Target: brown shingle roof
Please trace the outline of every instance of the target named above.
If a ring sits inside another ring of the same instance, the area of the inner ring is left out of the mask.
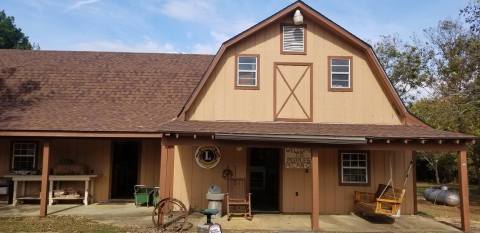
[[[172,119],[177,115],[199,81],[214,56],[208,55],[128,53],[94,52],[65,52],[43,51],[0,50],[0,86],[3,80],[12,92],[8,95],[0,93],[0,130],[55,130],[78,131],[108,131],[143,132],[158,131],[159,125]]]
[[[443,131],[424,126],[390,125],[347,124],[331,124],[309,123],[264,122],[239,122],[187,121],[183,121],[177,120],[164,124],[161,131],[173,133],[198,133],[213,134],[218,133],[241,134],[278,135],[292,135],[315,136],[350,137],[383,138],[439,139],[473,139],[476,137],[459,133]]]
[[[366,125],[260,122],[206,122],[173,120],[178,114],[200,79],[213,57],[209,55],[90,52],[69,52],[0,50],[0,130],[51,131],[91,131],[114,132],[179,132],[289,135],[334,136],[356,136],[380,138],[474,138],[468,135],[436,130],[428,127],[396,125]]]

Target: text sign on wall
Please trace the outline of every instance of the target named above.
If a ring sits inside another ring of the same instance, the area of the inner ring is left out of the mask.
[[[307,169],[311,168],[311,149],[309,148],[285,148],[285,152],[284,156],[285,160],[285,168],[302,168]]]

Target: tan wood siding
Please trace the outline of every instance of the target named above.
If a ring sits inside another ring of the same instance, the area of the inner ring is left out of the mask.
[[[389,155],[392,159],[395,186],[402,186],[404,173],[408,167],[411,157],[411,153],[394,151],[370,151],[371,174],[371,185],[366,187],[350,186],[338,186],[338,155],[336,149],[321,149],[319,159],[320,185],[320,214],[346,214],[351,211],[353,203],[353,191],[357,190],[362,191],[375,192],[378,184],[386,182],[389,177]],[[228,167],[239,177],[247,177],[247,148],[230,146],[221,147],[222,155],[221,161],[218,166],[210,170],[203,169],[197,166],[194,160],[194,146],[175,146],[174,165],[174,197],[178,198],[194,209],[206,208],[207,204],[205,197],[209,185],[214,184],[220,185],[222,190],[226,191],[226,180],[222,178],[222,171]],[[110,140],[74,139],[56,139],[51,142],[52,166],[61,158],[72,158],[77,162],[86,164],[96,173],[100,175],[96,182],[95,189],[95,201],[108,201],[110,186]],[[311,205],[311,179],[310,170],[300,169],[290,169],[282,168],[281,203],[283,212],[298,213],[305,213],[310,211]],[[140,182],[150,185],[156,185],[155,181],[158,180],[158,173],[160,142],[147,140],[142,143],[142,151],[140,171]],[[8,173],[10,156],[10,140],[0,140],[0,171],[4,174]],[[402,214],[413,214],[413,177],[409,178]],[[39,194],[39,184],[32,183],[26,186],[27,194]]]
[[[282,204],[283,210],[281,211],[288,213],[306,213],[311,211],[312,201],[312,184],[311,186],[312,179],[311,174],[311,170],[307,169],[288,169],[283,167],[283,179],[282,188],[283,186],[282,194],[283,200]],[[322,174],[321,171],[320,169],[320,174]]]
[[[98,202],[104,202],[110,200],[111,166],[111,141],[106,139],[52,139],[50,145],[51,153],[50,157],[51,161],[50,166],[52,167],[59,163],[61,159],[71,159],[76,163],[84,164],[99,177],[95,180],[94,200]],[[158,186],[159,172],[158,172],[160,160],[160,140],[143,140],[141,143],[141,150],[139,172],[139,183],[147,185]],[[9,172],[10,168],[10,145],[12,140],[0,140],[0,176]],[[38,182],[28,182],[25,187],[26,189],[26,195],[38,195],[40,191],[40,186]],[[76,189],[83,190],[83,183],[75,182],[62,182],[62,187],[72,187]],[[35,140],[39,142],[38,146],[41,146],[41,141]],[[42,160],[41,153],[38,161]],[[41,163],[39,163],[39,169],[41,169]]]
[[[139,170],[140,175],[139,178],[139,184],[147,185],[152,186],[158,186],[159,182],[159,174],[161,147],[161,140],[144,140],[141,144],[141,150]]]
[[[402,124],[394,109],[388,100],[367,62],[365,55],[339,39],[331,33],[312,23],[307,19],[307,55],[280,55],[280,24],[274,24],[254,34],[228,49],[213,72],[211,78],[206,84],[191,109],[186,115],[189,120],[228,120],[251,121],[274,121],[273,101],[274,91],[273,87],[274,67],[274,62],[302,62],[313,63],[313,122],[343,123]],[[260,54],[261,59],[259,66],[262,77],[259,84],[261,89],[255,91],[234,89],[235,59],[235,54]],[[354,64],[352,72],[354,86],[352,92],[328,92],[328,56],[351,56]]]
[[[52,168],[59,163],[61,159],[71,159],[76,163],[85,165],[96,174],[100,175],[95,182],[95,190],[94,201],[107,201],[109,197],[110,181],[110,140],[78,139],[53,139],[50,144],[50,167]],[[22,140],[18,139],[12,140],[6,139],[0,141],[0,175],[8,174],[10,169],[10,145],[12,141]],[[35,196],[39,195],[40,189],[40,182],[27,182],[25,186],[25,195],[30,196]],[[62,182],[62,188],[72,187],[79,190],[83,190],[84,184],[77,182]],[[39,149],[38,164],[38,168],[42,169],[42,150]],[[42,146],[41,140],[32,140],[38,142],[38,147]]]
[[[370,166],[371,184],[368,186],[339,186],[338,150],[334,149],[320,149],[319,161],[320,203],[320,214],[347,214],[351,212],[353,207],[353,192],[357,191],[376,192],[378,184],[387,182],[389,178],[389,155],[392,159],[392,163],[394,183],[395,187],[401,187],[403,184],[404,173],[408,168],[411,157],[411,153],[406,152],[388,151],[371,151],[370,156],[371,168]],[[284,168],[283,187],[283,212],[296,212],[305,213],[311,211],[311,175],[303,169],[288,169]],[[409,177],[406,194],[402,208],[402,214],[413,214],[413,178]],[[295,196],[296,192],[298,192],[299,196]]]
[[[394,184],[397,188],[403,186],[404,173],[407,169],[411,158],[411,154],[395,151],[370,151],[370,155],[371,169],[370,173],[371,177],[371,184],[368,186],[339,186],[338,153],[336,149],[322,149],[319,156],[320,184],[320,214],[346,214],[352,211],[353,205],[353,191],[376,192],[378,184],[387,182],[390,176],[389,165],[389,155],[392,159],[392,164]],[[413,180],[410,176],[408,183],[407,192],[402,209],[402,214],[413,214],[413,197],[412,190]]]
[[[111,149],[110,140],[78,139],[56,139],[51,141],[50,148],[51,152],[50,159],[51,159],[50,166],[52,167],[59,163],[61,159],[65,159],[67,158],[72,159],[75,163],[84,164],[98,176],[95,181],[94,198],[95,201],[106,201],[109,199],[110,183]],[[69,187],[68,185],[81,189],[84,186],[78,182],[66,183],[62,183],[62,187]]]
[[[347,214],[352,211],[353,203],[353,194],[354,190],[362,191],[375,192],[379,183],[386,183],[389,177],[389,155],[392,159],[394,182],[395,186],[402,186],[404,173],[408,167],[412,154],[395,151],[370,151],[371,173],[371,184],[367,186],[339,186],[338,167],[338,155],[336,149],[321,149],[319,156],[320,214]],[[174,176],[174,197],[178,198],[194,209],[207,208],[207,202],[205,195],[210,184],[220,185],[223,191],[226,191],[226,180],[222,178],[222,171],[228,167],[240,177],[244,177],[247,172],[247,149],[243,147],[240,152],[234,147],[221,147],[222,159],[218,166],[210,170],[202,169],[195,163],[193,154],[196,147],[190,146],[175,146]],[[312,182],[310,170],[300,169],[285,169],[282,160],[281,192],[281,211],[287,213],[308,213],[311,209],[312,198],[311,194]],[[407,192],[402,209],[402,214],[413,214],[413,180],[411,176],[408,182]]]
[[[219,164],[214,169],[204,169],[199,167],[194,160],[194,150],[198,147],[190,146],[175,146],[174,171],[174,185],[173,196],[181,200],[188,208],[199,209],[207,207],[207,201],[205,195],[209,186],[214,184],[220,186],[223,192],[226,192],[227,188],[226,180],[222,177],[222,173],[227,167],[233,171],[234,176],[239,177],[246,177],[246,172],[247,156],[246,148],[242,147],[220,147],[220,149],[222,156]]]

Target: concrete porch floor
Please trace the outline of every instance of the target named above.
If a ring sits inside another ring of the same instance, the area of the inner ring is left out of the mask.
[[[370,222],[364,219],[354,215],[320,215],[319,225],[321,232],[459,232],[458,229],[431,219],[419,216],[403,216],[397,219],[394,224],[384,223],[380,224]],[[111,224],[119,226],[125,226],[152,227],[151,217],[152,207],[136,207],[131,203],[99,203],[87,206],[79,205],[64,205],[62,204],[50,206],[48,213],[52,215],[59,215],[82,216],[96,221],[102,223]],[[225,216],[220,219],[214,219],[213,221],[220,224],[224,230],[247,231],[310,231],[310,215],[263,214],[256,214],[251,222],[242,218],[233,218],[228,222]],[[21,205],[16,207],[8,206],[0,206],[0,217],[29,216],[38,216],[39,210],[39,205]],[[194,213],[187,220],[194,226],[189,231],[196,231],[197,224],[205,222],[205,219],[202,214]]]

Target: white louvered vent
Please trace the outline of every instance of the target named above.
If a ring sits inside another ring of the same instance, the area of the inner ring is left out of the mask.
[[[289,26],[283,26],[283,52],[291,52],[300,53],[304,52],[304,27],[302,26],[293,26],[287,25]]]

